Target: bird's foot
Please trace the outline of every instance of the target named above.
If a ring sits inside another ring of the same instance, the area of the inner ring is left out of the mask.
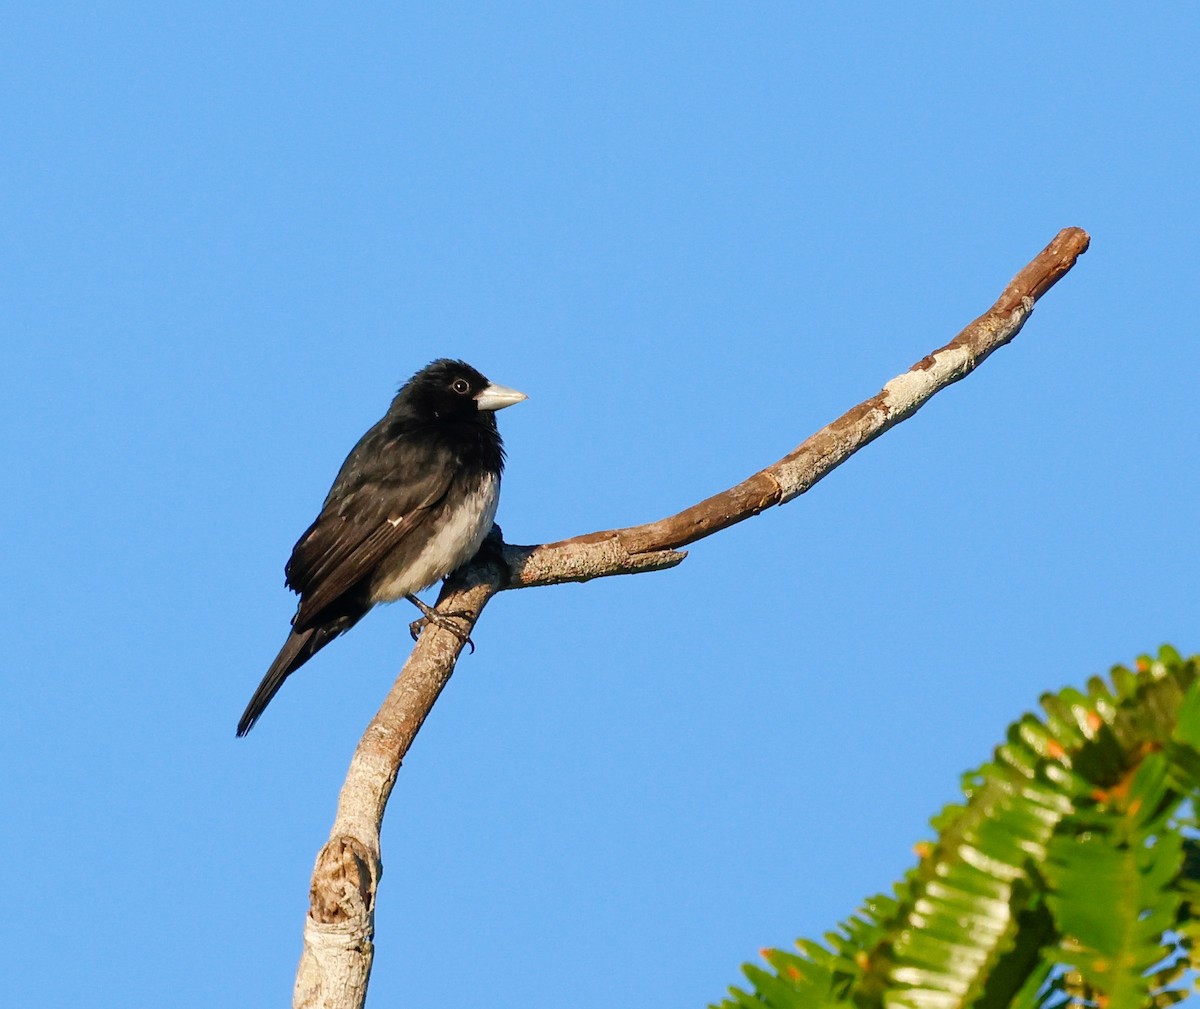
[[[422,617],[410,623],[409,627],[412,638],[415,642],[424,628],[431,624],[452,634],[470,648],[472,654],[475,649],[475,645],[467,633],[457,624],[456,620],[469,621],[471,615],[464,611],[459,611],[442,614],[433,609],[414,595],[409,594],[406,598],[422,612]]]

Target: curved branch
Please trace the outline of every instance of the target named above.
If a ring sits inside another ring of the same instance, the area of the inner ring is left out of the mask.
[[[1010,283],[993,307],[962,330],[949,344],[921,359],[905,373],[893,379],[878,393],[817,432],[783,458],[731,488],[657,522],[588,534],[541,546],[506,546],[505,558],[513,574],[507,588],[522,588],[670,566],[683,558],[670,552],[799,496],[861,448],[916,411],[938,391],[965,377],[993,352],[1014,339],[1031,313],[1035,301],[1064,276],[1088,247],[1089,236],[1078,227],[1064,230]]]
[[[439,611],[457,615],[468,634],[491,597],[500,591],[663,569],[679,564],[687,556],[680,548],[799,496],[869,442],[914,413],[938,391],[968,375],[994,351],[1015,338],[1032,311],[1035,302],[1071,269],[1090,241],[1082,229],[1068,227],[1013,279],[994,306],[940,349],[926,356],[876,394],[817,432],[783,458],[731,488],[661,520],[637,526],[601,531],[535,547],[504,544],[496,528],[478,557],[445,583],[438,601]],[[427,715],[453,671],[463,644],[453,633],[431,626],[422,634],[388,696],[357,747],[342,790],[331,837],[318,856],[294,997],[295,1009],[348,1009],[363,1006],[371,964],[375,894],[382,871],[379,836],[385,807],[403,759]]]

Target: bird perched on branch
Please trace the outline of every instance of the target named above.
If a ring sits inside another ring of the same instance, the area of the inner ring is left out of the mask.
[[[472,559],[490,530],[497,510],[504,451],[494,412],[527,399],[526,394],[492,383],[466,362],[440,359],[423,368],[401,388],[384,417],[363,436],[343,463],[317,519],[299,539],[285,568],[286,584],[301,596],[289,636],[252,697],[237,727],[238,737],[248,733],[287,677],[333,639],[347,631],[376,604],[406,598],[420,608],[425,620],[463,634],[414,595]]]

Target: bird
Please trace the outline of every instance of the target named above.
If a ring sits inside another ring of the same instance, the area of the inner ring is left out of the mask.
[[[493,383],[465,361],[442,358],[425,366],[400,388],[383,417],[356,444],[343,463],[316,519],[297,541],[285,569],[285,584],[300,597],[287,639],[250,700],[238,724],[237,737],[246,736],[287,678],[332,640],[349,630],[375,605],[407,598],[425,614],[413,627],[431,622],[465,636],[414,595],[473,559],[491,529],[496,514],[505,454],[494,413],[528,398],[523,392]]]

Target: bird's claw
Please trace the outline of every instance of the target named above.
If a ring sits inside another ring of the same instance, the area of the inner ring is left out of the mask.
[[[454,622],[455,618],[467,619],[468,615],[464,613],[451,613],[447,614],[431,613],[410,623],[409,627],[410,633],[414,641],[418,640],[421,632],[425,627],[431,624],[452,634],[461,642],[470,648],[471,654],[476,649],[473,640]]]
[[[431,624],[452,634],[463,644],[469,646],[471,654],[475,651],[475,646],[468,633],[464,632],[455,622],[456,619],[465,620],[470,626],[470,614],[464,611],[457,611],[444,614],[439,613],[411,594],[408,599],[421,610],[423,616],[409,624],[409,630],[414,641],[418,640],[421,632],[425,627]]]

